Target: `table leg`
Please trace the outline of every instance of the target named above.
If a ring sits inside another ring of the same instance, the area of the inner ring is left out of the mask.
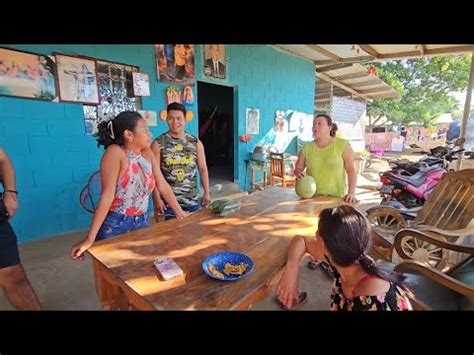
[[[109,310],[117,308],[117,300],[121,292],[120,288],[116,285],[114,285],[107,280],[105,276],[106,269],[97,261],[93,259],[93,265],[95,278],[96,290],[97,294],[103,310]]]

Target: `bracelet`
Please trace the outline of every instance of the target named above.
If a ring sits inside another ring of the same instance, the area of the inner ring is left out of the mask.
[[[6,189],[5,188],[4,192],[8,192],[15,193],[17,196],[18,194],[18,192],[16,190]]]

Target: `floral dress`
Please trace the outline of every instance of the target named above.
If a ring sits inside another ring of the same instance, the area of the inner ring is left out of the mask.
[[[128,216],[135,216],[147,213],[149,197],[155,186],[155,179],[152,170],[151,163],[144,158],[141,154],[136,154],[127,149],[126,153],[129,160],[129,164],[127,169],[117,183],[115,197],[110,208],[110,211],[122,214]],[[140,167],[143,172],[145,178],[145,182],[141,181],[139,173]]]
[[[355,292],[353,292],[353,298],[351,299],[346,298],[342,291],[341,276],[337,271],[333,270],[335,278],[332,290],[331,301],[331,309],[335,311],[404,311],[413,310],[410,302],[408,298],[408,292],[390,281],[390,289],[384,294],[372,296],[355,296]],[[354,289],[354,291],[361,282],[369,278],[376,278],[376,276],[366,275],[358,283]]]

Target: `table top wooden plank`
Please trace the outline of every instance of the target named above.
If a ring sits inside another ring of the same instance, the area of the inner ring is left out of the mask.
[[[314,235],[317,221],[317,212],[324,208],[341,204],[341,198],[321,197],[301,201],[293,190],[275,187],[243,197],[241,210],[226,218],[214,216],[209,210],[201,210],[182,220],[172,220],[96,243],[88,250],[92,257],[103,265],[135,292],[143,297],[157,309],[234,309],[281,270],[285,262],[287,246],[294,234]],[[201,271],[201,263],[207,256],[222,250],[241,251],[251,256],[257,266],[250,276],[235,282],[222,282],[210,279]],[[185,277],[167,281],[162,280],[153,265],[153,261],[164,257],[172,257],[185,272]]]

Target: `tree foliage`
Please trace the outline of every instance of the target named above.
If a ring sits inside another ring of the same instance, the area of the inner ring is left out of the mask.
[[[444,113],[459,110],[459,103],[450,93],[467,89],[470,66],[471,54],[464,55],[429,57],[374,64],[377,68],[377,75],[400,93],[400,99],[388,99],[373,101],[368,104],[368,114],[371,119],[371,124],[376,125],[382,117],[386,117],[396,124],[403,125],[415,122],[428,127],[432,125],[435,118]]]

